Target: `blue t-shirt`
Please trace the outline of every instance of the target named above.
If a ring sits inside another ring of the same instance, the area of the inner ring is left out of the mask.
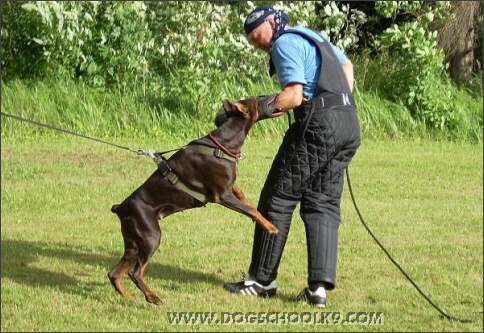
[[[303,97],[309,100],[312,98],[317,86],[319,78],[321,62],[321,56],[317,46],[299,34],[291,33],[285,33],[276,40],[272,46],[271,53],[272,58],[277,74],[281,88],[282,90],[288,83],[298,83],[303,84]],[[299,25],[291,28],[309,33],[312,36],[321,41],[326,41],[321,35],[303,26]],[[344,63],[347,59],[346,55],[339,49],[331,43],[330,43],[333,48],[340,63]]]

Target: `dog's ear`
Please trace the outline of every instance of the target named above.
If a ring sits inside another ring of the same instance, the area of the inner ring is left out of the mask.
[[[226,99],[224,100],[223,101],[223,109],[226,111],[231,111],[232,109],[233,104],[229,102],[230,101]]]
[[[223,100],[223,108],[228,112],[230,112],[234,114],[239,114],[243,117],[246,118],[250,117],[249,111],[249,107],[246,104],[246,100],[240,100],[236,102],[232,103],[227,100]]]
[[[249,107],[246,102],[248,101],[246,100],[241,100],[233,104],[236,108],[242,115],[245,119],[248,119],[250,116],[250,111]]]
[[[259,115],[258,110],[258,98],[252,96],[247,99],[243,101],[246,110],[247,118],[252,117],[253,117],[254,122],[256,122]]]

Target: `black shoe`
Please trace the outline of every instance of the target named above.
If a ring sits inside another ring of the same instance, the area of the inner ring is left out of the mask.
[[[224,288],[230,292],[242,295],[254,296],[265,297],[272,297],[276,295],[277,285],[275,280],[271,282],[268,286],[264,286],[256,281],[250,278],[244,278],[244,281],[232,283],[225,283]]]
[[[310,291],[309,288],[306,288],[297,296],[296,301],[303,301],[310,304],[315,305],[319,308],[324,308],[326,305],[326,292],[324,288],[319,288],[314,292]]]

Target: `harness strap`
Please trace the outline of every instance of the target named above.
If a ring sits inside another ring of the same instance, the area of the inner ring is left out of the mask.
[[[208,202],[207,198],[204,194],[194,191],[184,184],[173,171],[167,162],[167,159],[155,152],[150,150],[149,154],[150,154],[162,175],[168,179],[172,185],[176,186],[176,187],[185,192],[204,204]]]
[[[202,193],[197,192],[191,189],[182,182],[179,178],[174,172],[168,164],[166,158],[150,149],[149,154],[157,165],[158,168],[162,175],[168,179],[170,183],[193,197],[199,201],[205,204],[208,202],[206,195]],[[216,148],[203,145],[195,144],[189,144],[181,149],[188,149],[209,155],[215,156],[219,158],[223,158],[229,161],[233,162],[237,162],[237,158],[224,152],[223,150],[217,147]]]
[[[219,158],[223,158],[232,162],[237,162],[237,158],[226,153],[221,149],[217,147],[216,148],[203,145],[195,144],[191,144],[186,146],[182,149],[188,149],[192,150],[209,155],[213,155]]]

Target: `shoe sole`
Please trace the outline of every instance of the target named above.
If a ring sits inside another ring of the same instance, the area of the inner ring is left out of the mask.
[[[244,296],[262,297],[267,298],[271,298],[275,296],[276,295],[276,291],[266,291],[262,293],[258,293],[254,295],[255,294],[249,294],[241,293],[240,291],[238,292],[233,292],[233,293]]]
[[[262,297],[260,296],[270,298],[276,296],[276,290],[271,291],[265,292],[262,294],[257,295],[257,296]]]

